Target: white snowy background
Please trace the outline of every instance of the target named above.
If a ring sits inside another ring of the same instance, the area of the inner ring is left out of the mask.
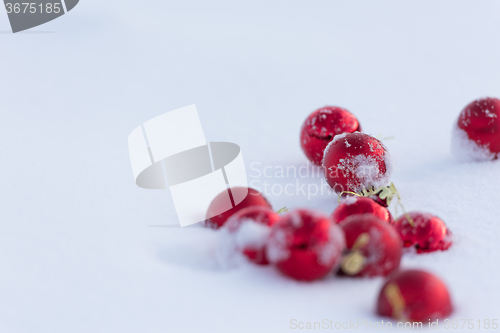
[[[455,307],[452,319],[500,319],[500,203],[500,162],[456,163],[449,152],[451,127],[464,105],[481,96],[500,96],[500,1],[159,1],[82,0],[68,15],[23,33],[11,34],[6,12],[0,9],[0,333],[37,332],[291,332],[290,320],[310,322],[326,319],[341,322],[359,319],[382,321],[374,313],[376,298],[383,279],[341,279],[333,277],[314,283],[299,283],[280,276],[274,269],[245,265],[235,270],[219,270],[213,256],[216,232],[199,228],[152,228],[148,226],[178,223],[169,191],[142,190],[134,184],[126,140],[133,128],[161,113],[196,103],[208,141],[233,141],[241,146],[250,181],[284,185],[297,182],[294,177],[259,177],[253,168],[299,166],[307,165],[298,143],[300,125],[311,111],[326,104],[346,107],[358,117],[365,132],[395,139],[385,141],[397,163],[392,179],[401,192],[407,210],[423,210],[441,216],[457,238],[449,252],[404,256],[402,268],[425,268],[439,275],[449,285]],[[337,204],[335,195],[270,195],[274,207],[311,207],[329,214]],[[320,184],[321,177],[299,178],[299,184]]]

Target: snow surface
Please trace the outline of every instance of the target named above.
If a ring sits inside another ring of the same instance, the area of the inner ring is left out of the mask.
[[[345,247],[345,239],[344,232],[341,227],[335,224],[330,228],[329,233],[329,242],[321,247],[316,247],[316,251],[319,251],[318,262],[323,265],[327,265],[331,263],[336,258],[340,258],[343,250]],[[337,265],[334,266],[334,272],[339,265],[341,260],[338,260]]]
[[[39,332],[62,333],[157,332],[290,332],[290,320],[315,321],[383,320],[374,314],[375,300],[384,279],[331,278],[313,283],[298,283],[281,276],[272,268],[246,264],[234,269],[220,269],[216,260],[217,231],[199,228],[155,228],[149,226],[178,223],[169,191],[144,190],[135,186],[128,156],[127,137],[136,126],[166,111],[196,103],[207,140],[239,143],[252,185],[266,191],[275,208],[311,207],[328,214],[337,206],[337,196],[323,189],[321,171],[307,164],[299,145],[299,130],[308,113],[326,104],[345,106],[359,118],[364,132],[396,139],[383,141],[396,161],[392,177],[407,210],[423,210],[440,216],[455,234],[455,243],[447,252],[404,256],[401,267],[426,269],[439,275],[449,285],[455,307],[452,319],[500,319],[499,217],[500,161],[459,163],[450,155],[451,129],[464,105],[481,96],[500,96],[500,45],[498,41],[500,2],[496,1],[314,1],[156,1],[144,5],[140,2],[83,0],[69,14],[25,33],[11,35],[5,10],[0,12],[2,74],[0,84],[2,130],[0,134],[2,223],[0,233],[0,333]],[[293,172],[275,176],[279,168],[293,167],[307,177],[294,177]],[[288,186],[288,196],[272,185]]]

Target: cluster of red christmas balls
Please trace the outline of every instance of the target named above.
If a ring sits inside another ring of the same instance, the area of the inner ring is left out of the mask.
[[[232,196],[240,197],[248,191],[246,198],[230,210],[206,220],[206,225],[215,228],[222,228],[235,239],[236,249],[253,262],[260,265],[272,264],[284,275],[297,280],[310,281],[321,279],[333,272],[341,276],[362,277],[387,276],[387,280],[381,289],[377,303],[377,312],[381,315],[409,321],[421,321],[449,316],[452,310],[450,296],[446,286],[437,276],[421,270],[399,270],[403,248],[413,248],[418,253],[446,250],[452,245],[451,233],[441,219],[428,213],[420,212],[409,212],[394,220],[387,207],[390,202],[393,186],[388,186],[391,170],[390,157],[386,148],[380,140],[361,132],[361,127],[356,117],[346,110],[338,107],[324,107],[313,112],[303,124],[300,136],[301,147],[309,160],[323,168],[327,182],[342,200],[330,216],[308,209],[296,209],[282,216],[274,211],[263,195],[256,190],[236,187],[229,190]],[[456,146],[469,152],[476,159],[496,159],[500,153],[500,99],[486,98],[471,103],[460,114],[454,133],[455,140],[461,140]],[[207,216],[225,202],[221,193],[211,204]]]

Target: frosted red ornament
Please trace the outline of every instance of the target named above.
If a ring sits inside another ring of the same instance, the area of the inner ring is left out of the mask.
[[[271,263],[275,264],[279,271],[285,275],[297,280],[311,281],[323,278],[328,274],[337,266],[340,261],[342,252],[345,246],[344,236],[341,228],[333,223],[327,216],[305,209],[301,209],[290,212],[286,215],[276,224],[272,228],[271,233],[267,247],[267,256]]]
[[[497,159],[500,153],[500,100],[496,98],[484,98],[472,102],[463,109],[453,130],[452,147],[453,154],[462,160],[490,160]]]
[[[233,214],[244,208],[252,206],[260,206],[272,209],[270,204],[264,196],[258,191],[251,188],[238,187],[234,187],[229,189],[232,198],[243,197],[248,190],[248,193],[244,199],[238,204],[225,212],[206,219],[205,222],[205,226],[216,229],[220,228]],[[216,196],[210,205],[207,211],[207,216],[212,216],[214,212],[219,212],[222,208],[228,206],[227,191],[224,191]]]
[[[394,226],[399,233],[403,241],[404,247],[414,247],[418,253],[423,253],[449,249],[448,248],[452,245],[452,240],[451,233],[443,221],[439,218],[431,214],[422,212],[410,212],[403,215],[396,220]]]
[[[344,133],[351,133],[357,131],[361,131],[360,125],[356,117],[348,111],[340,107],[326,106],[316,110],[307,117],[301,129],[300,140],[301,146],[306,156],[313,164],[321,166],[324,150],[328,144],[336,135]]]
[[[393,223],[393,218],[391,214],[387,208],[379,204],[372,199],[371,198],[350,196],[342,200],[341,202],[332,213],[331,217],[334,222],[339,223],[346,219],[348,217],[352,215],[365,214],[370,214],[380,219],[389,223]]]
[[[241,252],[251,261],[260,265],[265,265],[269,264],[265,252],[265,248],[269,235],[272,226],[279,221],[280,216],[269,208],[261,206],[252,206],[243,209],[232,215],[224,226],[234,240],[236,250]]]
[[[401,260],[402,252],[402,241],[396,230],[388,223],[370,214],[352,215],[341,222],[340,226],[343,230],[345,234],[346,246],[349,252],[344,255],[340,268],[340,273],[352,276],[384,276],[398,268]]]
[[[406,321],[423,322],[424,324],[430,320],[442,319],[448,317],[452,311],[452,305],[447,286],[437,277],[427,272],[420,270],[405,270],[394,274],[386,281],[380,292],[377,303],[377,313],[382,316],[390,317],[402,321]]]
[[[326,181],[333,188],[335,192],[339,193],[346,191],[358,192],[364,188],[379,188],[386,185],[389,181],[392,170],[390,156],[386,148],[381,141],[367,134],[357,132],[355,133],[348,133],[336,136],[332,142],[326,148],[324,154],[323,164]]]

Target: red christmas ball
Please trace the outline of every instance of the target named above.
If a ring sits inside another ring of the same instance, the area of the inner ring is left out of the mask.
[[[453,133],[452,146],[453,153],[462,160],[490,160],[497,159],[500,153],[500,100],[496,98],[484,98],[475,101],[466,106],[462,111],[459,117]]]
[[[444,318],[450,315],[452,311],[452,306],[449,293],[446,285],[437,277],[427,272],[420,270],[407,270],[398,272],[390,277],[383,286],[379,295],[377,305],[377,311],[379,315],[393,318],[398,320],[420,322],[428,322],[428,320],[432,320]]]
[[[387,208],[382,206],[370,198],[364,197],[357,197],[351,196],[345,198],[337,207],[333,212],[331,216],[332,220],[337,223],[341,222],[348,217],[352,215],[363,214],[370,214],[380,219],[389,223],[393,223],[393,218],[391,214]]]
[[[228,219],[230,217],[237,212],[244,208],[252,206],[260,206],[272,209],[271,205],[261,193],[251,188],[239,187],[234,187],[226,191],[220,192],[211,203],[207,211],[207,218],[205,221],[205,226],[212,228],[217,229],[224,225]],[[220,214],[215,215],[229,205],[232,205],[233,199],[229,198],[239,198],[244,197],[248,190],[248,194],[240,203],[228,210]],[[232,194],[228,197],[228,192]]]
[[[342,260],[339,273],[352,276],[384,276],[398,268],[401,260],[402,252],[402,242],[397,232],[393,226],[371,214],[366,214],[362,215],[353,215],[346,218],[340,225],[345,234],[346,246],[349,252],[345,254]]]
[[[306,209],[301,209],[290,212],[286,215],[276,224],[272,228],[271,233],[267,247],[267,256],[271,263],[275,264],[279,271],[285,275],[297,280],[311,281],[323,278],[328,274],[337,266],[340,261],[342,252],[344,250],[345,244],[343,233],[340,227],[332,223],[330,219],[326,216]]]
[[[418,253],[423,253],[449,249],[448,248],[452,245],[451,233],[443,221],[439,218],[431,214],[420,212],[409,212],[410,221],[405,214],[404,214],[396,220],[394,226],[399,233],[403,241],[404,247],[415,247]]]
[[[367,134],[357,132],[355,133],[348,133],[336,136],[330,143],[325,150],[323,163],[324,171],[327,183],[338,193],[346,191],[358,192],[364,188],[368,189],[373,187],[378,188],[386,185],[389,181],[390,175],[392,171],[390,155],[381,141]]]
[[[236,246],[236,250],[241,252],[251,261],[260,265],[265,265],[269,264],[265,252],[265,248],[269,235],[272,226],[279,221],[280,216],[269,208],[261,206],[252,206],[243,209],[232,215],[224,226],[233,238]]]
[[[308,116],[301,129],[300,140],[302,149],[309,160],[314,164],[320,166],[323,158],[323,154],[324,150],[328,144],[336,135],[344,133],[351,133],[357,131],[361,131],[360,125],[356,117],[348,111],[339,107],[326,106],[315,111]]]

